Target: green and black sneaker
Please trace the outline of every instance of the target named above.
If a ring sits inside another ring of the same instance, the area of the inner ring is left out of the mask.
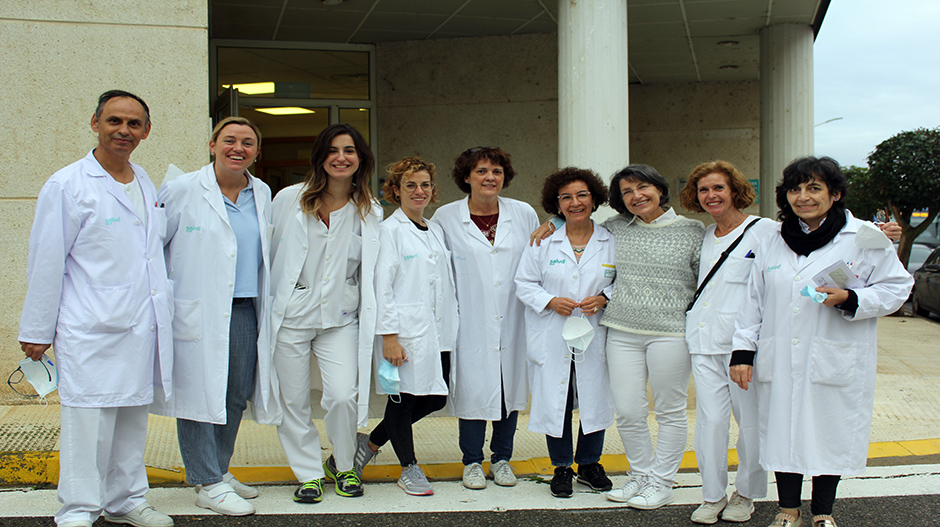
[[[294,501],[300,503],[319,503],[323,498],[322,483],[320,479],[316,479],[307,481],[300,485],[294,494]]]

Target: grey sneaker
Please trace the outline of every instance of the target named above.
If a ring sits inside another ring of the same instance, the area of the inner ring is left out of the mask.
[[[611,501],[623,503],[627,502],[635,496],[646,483],[646,477],[642,475],[631,475],[625,484],[619,488],[613,489],[606,494],[607,499]]]
[[[505,460],[502,460],[490,465],[490,474],[496,484],[500,486],[513,486],[517,484],[517,479],[509,462]]]
[[[695,510],[691,516],[691,521],[695,523],[708,525],[717,523],[719,516],[729,503],[726,495],[717,502],[710,502],[706,501]]]
[[[486,486],[486,478],[484,472],[480,463],[472,463],[465,466],[463,471],[462,482],[465,487],[471,489],[484,489]]]
[[[402,470],[400,478],[397,483],[399,487],[403,489],[407,494],[417,496],[426,496],[433,495],[434,491],[422,470],[418,464],[415,463],[410,465]]]
[[[358,444],[354,458],[354,469],[358,477],[361,479],[365,466],[377,456],[380,451],[373,451],[369,445],[369,434],[361,433],[357,433],[356,443]]]

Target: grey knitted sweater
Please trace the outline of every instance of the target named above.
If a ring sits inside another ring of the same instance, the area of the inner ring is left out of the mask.
[[[637,219],[631,223],[629,218],[622,214],[605,221],[603,225],[614,235],[616,242],[616,276],[613,295],[604,313],[601,324],[614,329],[645,335],[684,336],[686,321],[685,308],[695,293],[704,228],[702,222],[678,216],[672,221],[649,224]]]

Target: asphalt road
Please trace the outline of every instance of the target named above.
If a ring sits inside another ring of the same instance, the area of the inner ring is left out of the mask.
[[[696,505],[667,506],[655,511],[642,511],[623,509],[547,510],[542,509],[499,512],[476,512],[388,514],[260,515],[241,518],[232,518],[215,515],[174,517],[177,527],[287,527],[321,525],[332,527],[491,527],[502,526],[519,527],[576,526],[611,527],[696,526],[688,519]],[[940,495],[921,495],[915,496],[837,499],[834,516],[841,526],[874,526],[937,527],[940,523]],[[766,526],[771,522],[777,511],[773,503],[763,502],[759,504],[750,522],[742,524],[719,522],[717,526]],[[53,526],[51,518],[22,517],[18,518],[0,518],[0,527],[22,527]],[[100,527],[112,525],[100,518],[94,525]],[[809,503],[804,503],[803,512],[808,515]]]

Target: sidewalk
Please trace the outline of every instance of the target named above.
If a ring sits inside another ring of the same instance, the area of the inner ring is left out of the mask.
[[[940,456],[940,352],[940,324],[920,318],[888,317],[879,320],[879,365],[869,458],[879,464],[892,463],[882,458],[900,458],[897,462],[908,462],[913,457]],[[44,408],[34,404],[0,407],[0,486],[54,485],[58,478],[59,409],[56,403]],[[278,441],[275,429],[246,420],[242,425],[232,462],[232,472],[244,482],[290,482],[294,480]],[[457,437],[457,422],[452,416],[428,417],[415,425],[415,445],[419,460],[429,477],[438,480],[459,479],[462,473]],[[145,461],[152,486],[184,484],[184,476],[176,439],[175,419],[150,415]],[[551,475],[552,468],[547,456],[544,436],[527,431],[528,415],[524,412],[520,417],[514,445],[513,465],[518,475]],[[369,481],[392,481],[398,478],[399,465],[389,444],[366,470],[363,478]],[[610,473],[624,473],[628,468],[616,428],[607,431],[602,462]],[[695,470],[696,464],[692,445],[695,417],[694,388],[690,384],[689,409],[689,434],[682,469]],[[372,398],[369,427],[375,426],[383,413],[385,398]],[[326,436],[321,418],[315,420],[322,437]],[[731,447],[736,442],[737,430],[732,422]],[[657,425],[651,413],[649,420],[654,437]],[[729,463],[736,464],[735,451],[729,452]]]

